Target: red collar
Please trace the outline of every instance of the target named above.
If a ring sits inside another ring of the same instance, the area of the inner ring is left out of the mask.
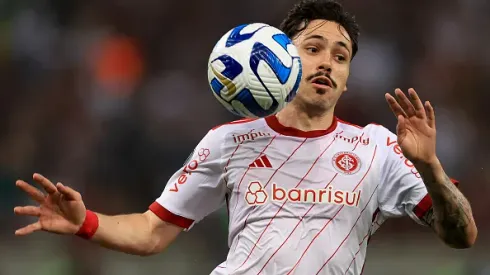
[[[328,129],[308,131],[304,131],[291,127],[286,127],[280,123],[275,115],[273,115],[265,118],[267,125],[276,132],[283,135],[287,136],[291,136],[309,138],[313,138],[323,136],[328,134],[332,132],[336,129],[337,125],[337,119],[334,115],[333,121],[331,125]]]

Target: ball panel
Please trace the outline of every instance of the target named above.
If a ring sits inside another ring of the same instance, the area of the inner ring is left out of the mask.
[[[209,67],[212,72],[213,77],[211,81],[211,88],[216,92],[215,88],[220,88],[218,94],[222,99],[226,101],[230,101],[235,95],[239,91],[239,87],[237,87],[235,79],[243,72],[243,68],[238,61],[228,55],[225,54],[218,57],[210,63]],[[217,81],[221,85],[216,84]]]
[[[239,103],[244,106],[246,106],[246,108],[249,112],[251,114],[255,117],[263,117],[272,114],[275,109],[274,102],[272,104],[270,108],[268,109],[264,109],[257,101],[257,97],[251,93],[249,89],[242,89],[244,90],[240,91],[232,102],[233,107],[234,105]],[[259,99],[260,101],[260,96]]]
[[[256,23],[252,24],[247,24],[241,25],[233,29],[229,35],[228,36],[226,43],[226,47],[228,48],[233,46],[240,42],[245,41],[251,38],[257,32],[261,29],[266,27],[269,25],[259,23]]]

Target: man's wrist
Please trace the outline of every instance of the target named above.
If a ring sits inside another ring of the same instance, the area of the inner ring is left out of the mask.
[[[88,210],[86,210],[86,214],[85,219],[82,225],[78,231],[75,235],[85,239],[91,239],[97,230],[99,226],[99,221],[98,217],[95,212]]]

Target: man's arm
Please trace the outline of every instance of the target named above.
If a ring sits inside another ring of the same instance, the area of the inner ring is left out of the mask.
[[[414,164],[422,177],[432,201],[432,208],[427,212],[423,218],[425,222],[429,224],[443,241],[448,245],[454,248],[469,248],[474,244],[477,236],[477,228],[472,213],[470,203],[453,183],[445,173],[439,161],[438,160],[428,164]]]
[[[108,248],[127,253],[141,255],[149,255],[157,253],[165,249],[184,228],[165,222],[150,209],[147,213],[112,216],[108,216],[87,211],[80,193],[60,183],[54,185],[50,180],[39,174],[34,174],[33,179],[42,186],[46,194],[28,183],[21,180],[17,181],[16,185],[25,192],[34,200],[39,203],[39,206],[19,206],[14,208],[14,212],[18,215],[37,217],[38,220],[15,231],[16,236],[25,236],[37,231],[45,231],[60,234],[76,234],[84,238],[93,240]]]
[[[183,228],[173,224],[169,223],[163,221],[150,210],[144,213],[112,216],[108,216],[98,213],[96,214],[99,220],[99,226],[96,232],[92,238],[92,240],[107,248],[125,253],[144,256],[156,254],[166,249],[171,242],[182,232]]]
[[[32,178],[43,187],[47,195],[26,182],[20,180],[15,184],[38,202],[40,206],[21,206],[13,208],[16,214],[37,217],[37,221],[15,231],[15,235],[20,236],[28,235],[36,231],[46,231],[61,234],[75,234],[98,243],[107,248],[131,254],[144,255],[149,255],[157,253],[163,250],[175,239],[178,234],[220,207],[224,203],[227,190],[226,184],[222,179],[223,169],[221,156],[222,134],[217,134],[213,129],[201,141],[188,162],[171,177],[160,197],[149,206],[149,211],[141,214],[110,216],[87,211],[80,193],[60,183],[54,185],[51,181],[39,174],[34,174]]]
[[[433,202],[433,213],[429,220],[439,237],[450,246],[456,248],[466,248],[472,246],[476,240],[477,230],[471,211],[470,205],[467,200],[446,175],[436,155],[436,122],[434,109],[428,100],[423,104],[414,89],[408,89],[408,97],[399,89],[395,89],[395,97],[387,93],[385,97],[390,107],[397,118],[397,140],[404,156],[413,163],[420,174]]]

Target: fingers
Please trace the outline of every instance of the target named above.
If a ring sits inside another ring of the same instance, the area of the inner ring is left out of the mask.
[[[57,192],[57,189],[53,183],[49,180],[43,176],[37,173],[36,172],[33,176],[33,179],[41,185],[48,194],[53,194]]]
[[[57,183],[56,187],[59,192],[68,200],[81,200],[81,196],[80,193],[71,188],[67,186],[65,186],[61,183]]]
[[[400,105],[398,103],[394,97],[388,93],[386,93],[385,96],[385,98],[390,108],[396,117],[401,116],[405,117],[407,116]]]
[[[30,216],[39,217],[40,215],[40,209],[39,207],[31,206],[26,206],[20,207],[20,206],[14,208],[14,213],[18,215]]]
[[[401,90],[397,88],[396,90],[395,88],[395,93],[396,99],[399,104],[402,108],[408,117],[410,117],[416,115],[415,109],[411,102]]]
[[[39,203],[43,203],[41,202],[43,201],[45,196],[44,195],[40,190],[29,184],[21,180],[18,180],[15,185],[25,192],[34,200]]]
[[[412,105],[417,112],[424,112],[424,107],[421,101],[416,92],[413,88],[410,88],[408,91],[410,101]]]
[[[430,128],[435,128],[435,113],[434,109],[428,100],[427,102],[426,100],[424,107],[425,107],[425,111],[427,116],[427,120]]]
[[[38,222],[31,224],[15,231],[15,235],[18,236],[24,236],[32,233],[36,231],[38,231],[42,229],[42,227],[39,221]]]

